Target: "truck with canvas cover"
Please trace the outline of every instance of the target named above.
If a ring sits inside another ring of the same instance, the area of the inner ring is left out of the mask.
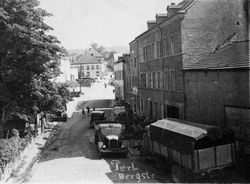
[[[198,176],[203,176],[206,174],[212,174],[213,172],[226,167],[232,166],[235,161],[235,148],[234,137],[232,131],[213,126],[174,119],[163,119],[155,122],[146,127],[145,133],[143,137],[143,144],[142,155],[148,158],[163,158],[164,161],[171,166],[171,171],[173,182],[184,182],[193,179]]]

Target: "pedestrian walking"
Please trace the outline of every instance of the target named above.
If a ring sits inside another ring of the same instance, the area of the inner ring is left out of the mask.
[[[86,107],[88,115],[89,117],[90,110],[89,106]]]
[[[93,111],[95,111],[95,107],[93,107]]]

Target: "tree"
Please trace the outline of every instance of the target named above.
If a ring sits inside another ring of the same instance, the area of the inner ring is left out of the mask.
[[[3,126],[9,116],[13,113],[30,114],[39,109],[39,103],[42,100],[54,91],[56,95],[56,90],[48,86],[52,83],[49,81],[59,73],[57,72],[58,65],[57,61],[61,53],[61,48],[56,37],[47,34],[46,32],[53,29],[44,23],[44,17],[51,15],[44,10],[37,7],[40,3],[36,0],[0,0],[0,69],[1,73],[0,78],[0,99],[1,125]]]

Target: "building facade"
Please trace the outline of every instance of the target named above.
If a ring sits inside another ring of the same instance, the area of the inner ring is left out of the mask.
[[[212,0],[208,1],[198,0],[185,0],[176,5],[173,3],[167,7],[167,14],[156,14],[156,20],[148,21],[148,30],[136,37],[132,43],[136,42],[138,46],[137,51],[137,56],[139,63],[139,86],[138,91],[140,104],[139,107],[139,112],[145,114],[150,119],[154,120],[166,117],[186,119],[185,105],[186,103],[183,69],[188,65],[196,62],[201,58],[215,51],[229,42],[244,40],[248,34],[247,30],[248,26],[246,16],[247,12],[247,0],[241,0],[237,1],[231,0]],[[130,48],[132,51],[132,44]]]
[[[139,75],[138,53],[138,48],[137,41],[132,41],[130,44],[130,56],[128,59],[128,61],[124,63],[125,67],[124,67],[126,83],[125,86],[126,86],[125,97],[125,101],[131,106],[131,110],[135,113],[139,113],[140,108],[139,107],[140,104],[138,90],[139,78],[138,73]]]
[[[92,49],[89,49],[85,51],[84,55],[82,55],[76,58],[75,59],[71,64],[71,72],[72,70],[71,78],[72,80],[79,79],[80,79],[84,77],[96,78],[97,77],[102,77],[103,71],[103,66],[101,57],[97,52]],[[77,74],[79,76],[76,76],[76,72]]]
[[[127,83],[124,70],[125,66],[125,62],[126,64],[128,61],[129,55],[127,54],[123,54],[123,56],[119,57],[118,56],[118,61],[115,62],[113,68],[114,66],[114,77],[115,95],[115,99],[119,101],[121,101],[125,100],[125,94],[126,88],[124,84]]]
[[[250,51],[249,46],[249,41],[242,41],[238,42],[234,42],[224,47],[219,49],[214,53],[203,58],[199,61],[186,67],[185,72],[186,117],[187,120],[201,123],[210,124],[222,127],[230,128],[235,131],[236,138],[243,143],[243,152],[250,154],[250,77],[250,66],[249,55]]]

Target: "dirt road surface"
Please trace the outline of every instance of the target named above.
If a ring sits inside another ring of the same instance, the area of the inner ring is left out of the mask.
[[[160,182],[157,178],[160,176],[157,170],[151,168],[151,166],[144,163],[139,160],[133,159],[132,157],[124,158],[118,155],[111,155],[104,158],[100,158],[95,144],[94,143],[94,130],[89,128],[89,116],[82,117],[81,112],[75,112],[68,122],[62,125],[60,132],[54,142],[52,142],[42,154],[39,161],[33,168],[31,173],[27,176],[26,181],[28,183],[99,183],[128,182],[149,182],[151,183]]]

